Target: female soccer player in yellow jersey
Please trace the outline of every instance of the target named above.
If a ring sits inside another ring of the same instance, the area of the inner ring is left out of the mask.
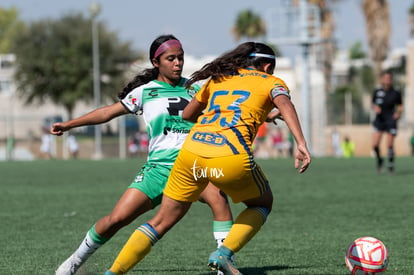
[[[247,208],[239,214],[222,246],[209,255],[208,266],[213,270],[221,270],[225,274],[241,274],[232,261],[233,254],[239,251],[261,228],[272,208],[273,196],[268,181],[259,166],[255,163],[252,152],[252,144],[259,126],[269,119],[269,113],[283,118],[294,137],[297,144],[294,167],[302,173],[310,166],[311,159],[295,109],[290,99],[289,91],[282,79],[272,76],[275,66],[274,50],[262,43],[247,42],[219,57],[193,74],[187,85],[203,79],[209,79],[184,110],[183,118],[192,121],[197,121],[187,137],[175,162],[167,183],[161,205],[156,215],[146,223],[137,228],[123,248],[106,275],[123,274],[129,270],[147,254],[155,243],[182,218],[210,181],[231,197],[234,203],[243,202]],[[278,112],[270,112],[275,106]]]
[[[193,123],[183,120],[180,115],[184,108],[190,101],[194,93],[200,88],[196,85],[185,86],[186,79],[181,76],[184,62],[184,51],[180,42],[172,35],[162,35],[155,39],[150,46],[149,55],[153,67],[142,71],[123,89],[119,95],[120,100],[114,104],[99,108],[78,118],[64,122],[53,124],[50,130],[50,134],[61,135],[72,128],[103,123],[122,115],[131,113],[142,115],[146,124],[147,131],[149,138],[149,153],[146,164],[137,173],[133,181],[118,201],[111,213],[102,217],[92,226],[79,246],[57,269],[56,275],[74,275],[80,267],[94,252],[111,238],[122,228],[144,213],[158,206],[161,202],[164,187],[176,157]],[[200,198],[209,205],[212,210],[214,219],[213,226],[214,236],[219,246],[232,226],[232,215],[226,198],[217,187],[210,185]]]

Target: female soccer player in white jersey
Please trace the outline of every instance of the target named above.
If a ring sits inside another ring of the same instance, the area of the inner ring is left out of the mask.
[[[295,155],[295,166],[302,174],[311,163],[311,157],[307,147],[295,109],[290,99],[289,90],[282,80],[272,75],[276,63],[273,49],[262,43],[246,42],[209,63],[190,77],[188,85],[200,80],[209,79],[184,110],[182,118],[197,122],[189,133],[175,162],[166,186],[162,202],[157,214],[146,223],[136,229],[105,275],[124,274],[148,254],[152,246],[184,216],[192,204],[209,184],[213,183],[228,195],[235,203],[242,202],[247,206],[238,216],[222,245],[209,256],[208,265],[212,270],[221,270],[225,274],[240,275],[241,273],[233,263],[232,256],[246,245],[261,228],[272,208],[273,196],[268,180],[254,159],[251,145],[261,124],[278,116],[283,118],[297,142],[297,151]],[[275,106],[279,111],[270,112]]]
[[[88,231],[85,238],[75,252],[57,268],[56,275],[63,275],[74,274],[90,255],[106,242],[119,230],[130,223],[140,215],[152,209],[160,204],[163,190],[167,181],[170,171],[185,138],[192,127],[193,123],[183,120],[181,113],[199,88],[196,84],[188,88],[185,87],[186,79],[182,77],[182,73],[184,61],[184,52],[180,41],[171,35],[162,35],[151,43],[149,58],[154,67],[145,70],[134,78],[119,94],[120,101],[111,105],[99,108],[75,119],[60,123],[56,123],[51,126],[50,133],[56,135],[60,135],[73,128],[88,125],[101,124],[119,116],[131,113],[143,115],[150,141],[147,162],[137,174],[129,187],[121,197],[110,214],[99,219]],[[216,186],[210,185],[205,192],[200,195],[200,199],[208,204],[212,209],[214,221],[213,226],[214,236],[218,245],[224,239],[232,224],[232,216],[227,199]]]

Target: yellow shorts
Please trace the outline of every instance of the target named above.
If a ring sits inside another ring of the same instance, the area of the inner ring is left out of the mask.
[[[164,193],[167,196],[178,201],[188,201],[192,202],[197,201],[201,193],[209,182],[211,182],[229,196],[236,203],[261,196],[266,191],[270,189],[268,181],[261,169],[255,162],[251,156],[244,154],[212,158],[201,157],[189,151],[182,149],[177,158],[171,171]]]

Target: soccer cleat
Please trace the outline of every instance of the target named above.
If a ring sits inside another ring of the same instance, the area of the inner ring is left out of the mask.
[[[217,275],[225,275],[222,271],[218,270],[217,271]],[[234,264],[234,255],[229,259],[231,259]]]
[[[221,246],[220,248],[210,254],[208,261],[208,266],[211,270],[216,271],[221,271],[222,273],[220,274],[229,275],[242,275],[242,274],[237,268],[234,263],[232,259],[233,254],[228,248]]]
[[[78,270],[82,263],[81,259],[78,258],[74,255],[72,255],[67,259],[60,265],[56,271],[55,275],[71,275],[75,274],[77,270]]]

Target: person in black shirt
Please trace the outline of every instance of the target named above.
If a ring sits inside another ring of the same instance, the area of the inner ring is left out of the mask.
[[[397,133],[397,122],[400,117],[403,110],[402,99],[401,92],[393,87],[393,81],[392,74],[388,72],[382,72],[380,80],[382,85],[374,91],[372,98],[373,109],[376,115],[373,124],[374,128],[373,141],[373,149],[375,153],[378,173],[382,171],[383,163],[383,159],[381,156],[379,147],[383,132],[386,136],[386,142],[388,150],[388,169],[390,173],[394,173],[394,140]]]

